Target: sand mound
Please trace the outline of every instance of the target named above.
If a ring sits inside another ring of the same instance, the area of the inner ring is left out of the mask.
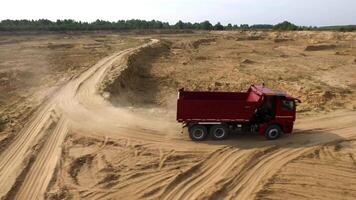
[[[67,49],[75,47],[75,45],[73,44],[67,43],[69,44],[56,44],[50,43],[46,46],[50,49]]]
[[[322,44],[318,45],[308,45],[305,49],[305,51],[315,51],[328,50],[335,49],[336,47],[336,45],[332,44]]]
[[[198,56],[197,55],[196,60],[208,60],[208,58],[204,56]]]
[[[242,32],[237,36],[236,41],[247,41],[262,40],[266,38],[267,36],[267,34],[263,32]]]
[[[203,39],[199,39],[195,41],[194,40],[191,44],[195,49],[199,48],[200,45],[206,45],[216,41],[216,38],[205,38]]]
[[[168,53],[170,48],[170,43],[160,42],[159,43],[149,46],[140,49],[127,57],[125,62],[126,66],[123,70],[114,66],[108,76],[105,80],[102,86],[102,91],[107,93],[106,94],[111,101],[116,105],[119,101],[119,105],[130,106],[134,104],[138,105],[143,104],[154,104],[158,86],[157,80],[153,79],[150,75],[151,63],[159,56],[165,53]],[[123,63],[116,63],[119,65]]]
[[[265,39],[261,36],[246,36],[244,37],[239,37],[235,40],[237,41],[241,41],[256,40],[260,40]]]
[[[94,156],[95,155],[88,154],[75,159],[71,164],[70,168],[68,172],[75,182],[78,183],[78,179],[77,177],[79,173],[84,166],[86,166],[90,167],[91,163],[93,162]]]
[[[293,39],[287,38],[275,38],[273,41],[276,43],[286,42],[291,41],[293,41]]]
[[[251,64],[255,63],[255,62],[249,59],[244,59],[240,62],[243,64]]]

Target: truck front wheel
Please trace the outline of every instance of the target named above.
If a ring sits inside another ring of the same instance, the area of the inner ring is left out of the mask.
[[[204,125],[200,125],[196,124],[197,125],[191,125],[188,129],[189,135],[192,140],[197,141],[201,141],[205,139],[206,139],[207,133],[207,129]]]
[[[220,124],[219,125],[215,125],[210,128],[210,133],[211,137],[215,140],[222,140],[227,138],[228,136],[228,127],[224,125]]]
[[[277,125],[272,125],[270,126],[266,129],[265,136],[268,140],[274,140],[279,138],[282,134],[282,129]]]

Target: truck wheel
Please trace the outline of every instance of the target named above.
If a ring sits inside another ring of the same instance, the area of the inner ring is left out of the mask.
[[[280,127],[277,125],[272,125],[268,127],[265,132],[265,137],[269,140],[273,140],[277,139],[282,135],[282,131]]]
[[[228,136],[228,127],[224,125],[220,125],[222,124],[218,125],[215,125],[210,128],[210,133],[211,137],[215,140],[222,140],[227,138]]]
[[[207,133],[207,128],[203,125],[199,125],[198,124],[190,126],[188,132],[189,130],[189,135],[192,140],[197,141],[201,141],[205,139],[206,139]]]

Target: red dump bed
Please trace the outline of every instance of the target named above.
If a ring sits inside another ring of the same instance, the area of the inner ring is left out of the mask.
[[[247,92],[201,92],[185,91],[182,88],[179,92],[179,98],[177,104],[177,121],[182,122],[210,122],[249,121],[253,116],[256,108],[260,106],[262,102],[262,93],[252,86]]]

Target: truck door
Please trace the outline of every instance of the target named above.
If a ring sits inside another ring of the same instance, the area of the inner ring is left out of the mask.
[[[263,103],[259,109],[258,113],[259,119],[259,120],[263,120],[260,122],[267,122],[275,118],[276,112],[276,98],[273,96],[265,96]]]
[[[296,109],[296,105],[294,100],[292,99],[287,99],[283,98],[285,99],[278,99],[277,102],[276,117],[283,118],[290,118],[294,120]]]

